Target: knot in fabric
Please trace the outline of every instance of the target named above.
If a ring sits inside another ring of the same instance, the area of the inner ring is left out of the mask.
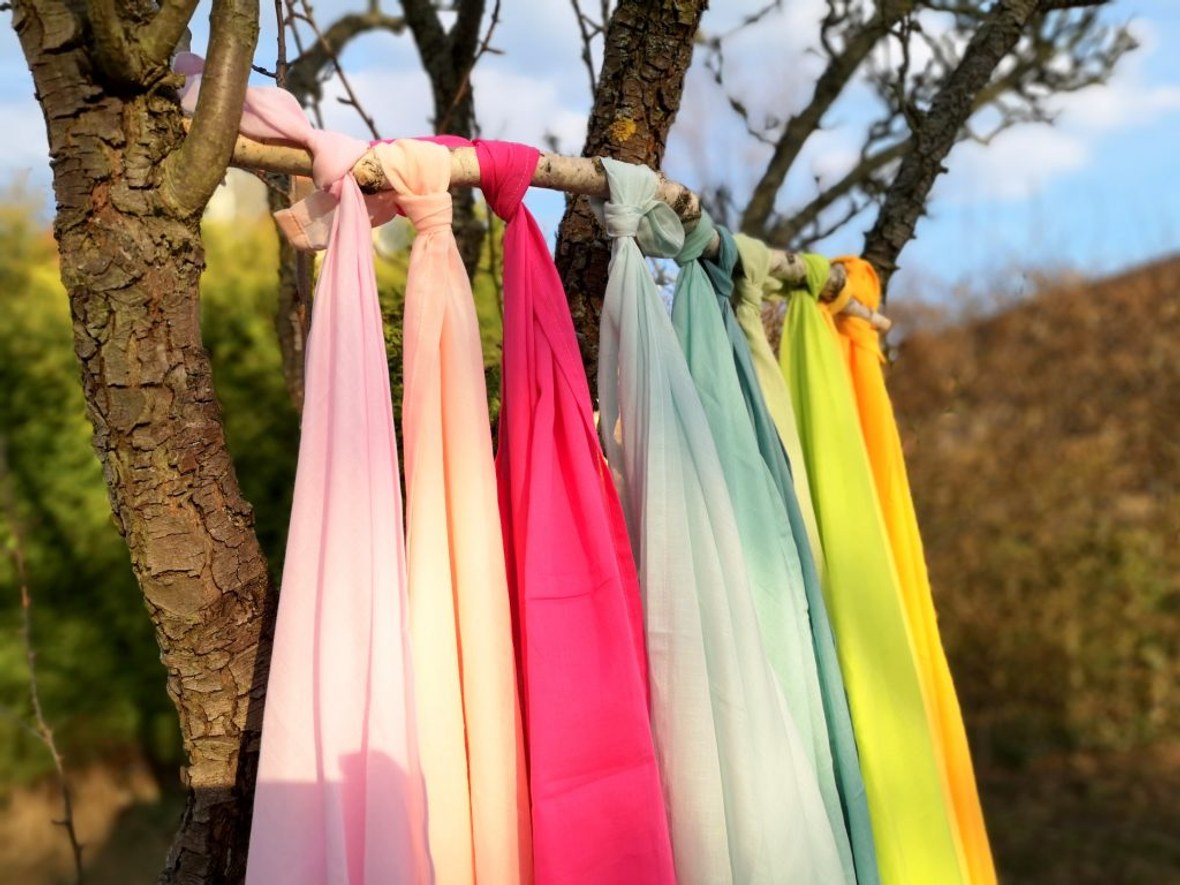
[[[450,227],[453,213],[451,197],[448,191],[451,172],[451,157],[449,149],[441,144],[412,139],[400,139],[392,142],[374,144],[373,152],[379,162],[400,209],[411,221],[420,233],[428,233]]]
[[[303,139],[313,159],[312,168],[312,178],[317,187],[324,189],[342,179],[350,173],[355,163],[365,152],[366,144],[358,139],[336,132],[309,128]]]
[[[501,218],[508,222],[515,216],[529,187],[541,153],[535,148],[521,144],[477,139],[474,143],[480,169],[480,187],[490,207]]]
[[[843,256],[834,259],[833,263],[839,264],[845,269],[846,279],[844,287],[850,298],[854,298],[874,312],[879,308],[881,299],[881,288],[878,275],[873,265],[867,261],[857,256]]]
[[[676,255],[675,259],[678,265],[683,266],[701,257],[705,250],[709,246],[716,232],[715,226],[709,214],[702,211],[699,221],[692,229],[686,232],[682,247]]]
[[[854,298],[873,311],[880,306],[881,290],[878,276],[875,269],[869,262],[853,255],[834,259],[833,263],[842,266],[846,274],[846,281],[841,295],[845,301]],[[879,361],[884,362],[885,358],[880,346],[880,336],[870,322],[860,317],[841,313],[835,316],[837,328],[852,344],[876,356]]]
[[[643,252],[650,257],[672,257],[680,251],[684,241],[684,232],[680,221],[671,207],[655,198],[657,175],[648,167],[629,164],[609,158],[601,158],[611,197],[604,203],[594,199],[592,205],[611,238],[634,238]]]
[[[770,276],[771,256],[770,248],[761,241],[740,233],[733,236],[741,267],[741,273],[735,278],[737,299],[741,302],[760,307],[765,294],[781,290],[782,282]]]
[[[825,256],[809,253],[801,255],[805,268],[805,278],[803,282],[803,290],[814,299],[818,300],[819,296],[827,282],[830,275],[830,262]]]
[[[414,195],[404,194],[397,196],[397,202],[401,210],[410,220],[419,234],[424,234],[451,227],[453,215],[453,203],[449,193],[444,192],[440,194]]]

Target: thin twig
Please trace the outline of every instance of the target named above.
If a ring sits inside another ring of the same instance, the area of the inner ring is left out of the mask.
[[[276,84],[281,88],[286,88],[288,65],[286,35],[286,21],[283,9],[283,0],[274,0],[274,5],[276,20],[276,53],[275,74]]]
[[[283,26],[290,29],[299,57],[303,56],[305,49],[302,37],[297,27],[298,13],[295,7],[296,0],[283,0],[286,10],[286,15],[283,21]],[[321,104],[319,95],[313,93],[310,97],[309,107],[318,128],[324,129],[324,123]]]
[[[302,10],[298,12],[292,12],[293,17],[305,22],[312,30],[318,40],[325,48],[331,60],[342,87],[346,93],[346,97],[337,99],[343,104],[353,107],[368,128],[374,140],[381,138],[372,116],[367,113],[360,103],[345,72],[334,47],[326,39],[315,19],[310,0],[299,0]]]
[[[32,602],[27,573],[23,535],[10,488],[7,455],[7,439],[0,434],[0,503],[12,537],[9,552],[20,588],[21,610],[21,626],[20,633],[25,652],[28,674],[29,696],[34,718],[33,724],[24,723],[24,727],[36,736],[44,745],[52,758],[63,802],[63,818],[52,823],[63,827],[68,837],[74,861],[77,884],[81,885],[84,881],[82,858],[83,847],[78,839],[74,821],[72,797],[65,771],[62,757],[57,747],[53,731],[45,718],[39,691],[32,633]]]
[[[589,79],[591,97],[597,92],[597,80],[592,53],[592,42],[594,37],[604,32],[606,19],[600,24],[595,24],[582,12],[579,0],[570,0],[577,22],[582,42],[582,59],[587,71]]]

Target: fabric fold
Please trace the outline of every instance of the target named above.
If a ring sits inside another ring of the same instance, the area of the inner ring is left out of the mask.
[[[965,881],[915,661],[913,642],[903,606],[898,578],[865,448],[848,373],[831,316],[817,300],[828,275],[828,261],[808,254],[806,286],[793,292],[787,313],[780,356],[792,395],[827,562],[824,587],[859,748],[881,880],[889,885],[924,882],[952,884]]]
[[[504,559],[479,332],[470,285],[451,228],[450,157],[446,147],[415,140],[400,140],[373,147],[398,205],[416,227],[405,289],[403,435],[405,450],[407,552],[410,624],[414,655],[421,757],[427,792],[429,841],[438,882],[489,885],[532,881],[527,792]]]
[[[781,282],[770,275],[771,251],[765,243],[743,234],[735,234],[734,241],[738,252],[741,271],[734,279],[733,309],[748,345],[767,408],[775,424],[789,460],[795,492],[818,572],[822,581],[825,565],[822,545],[815,515],[815,509],[797,424],[788,388],[777,359],[767,338],[761,315],[764,296],[781,290]]]
[[[871,885],[879,880],[864,784],[844,686],[819,575],[802,511],[795,494],[794,471],[803,472],[802,453],[798,465],[790,461],[770,411],[748,336],[752,330],[743,326],[736,312],[753,301],[757,337],[764,348],[762,355],[771,374],[766,380],[775,386],[794,428],[794,419],[787,388],[762,329],[758,305],[764,287],[769,288],[769,251],[766,245],[718,227],[719,247],[717,257],[701,261],[715,291],[743,399],[751,420],[760,454],[770,473],[773,487],[785,505],[799,562],[809,616],[808,621],[812,652],[815,658],[824,718],[842,816],[849,837],[858,885]],[[755,252],[754,269],[735,277],[735,257],[743,262],[751,256],[751,246]],[[757,290],[756,302],[749,291],[739,292],[742,288]]]
[[[856,876],[833,767],[826,720],[813,647],[801,559],[791,531],[785,502],[775,489],[775,480],[760,452],[751,405],[741,384],[733,347],[724,322],[737,252],[728,230],[721,237],[707,213],[703,215],[675,259],[681,267],[674,294],[672,321],[721,459],[721,466],[734,511],[762,639],[797,732],[795,745],[783,748],[795,758],[794,775],[818,791],[823,806],[799,810],[800,817],[825,813],[839,854],[844,881],[854,883]],[[702,259],[702,251],[717,237],[718,253],[710,262]]]
[[[838,853],[814,781],[799,780],[789,748],[799,745],[762,645],[735,519],[716,447],[673,329],[639,247],[667,258],[683,246],[683,231],[671,208],[655,199],[656,175],[649,169],[603,159],[612,198],[602,207],[607,234],[614,240],[601,324],[599,380],[602,442],[616,480],[638,562],[648,648],[653,730],[668,813],[678,881],[685,883],[835,882],[843,879]]]
[[[523,145],[476,140],[482,190],[492,210],[507,222],[503,240],[504,326],[503,390],[496,461],[510,590],[515,606],[532,809],[535,878],[539,885],[558,883],[659,885],[676,881],[647,707],[646,657],[637,576],[620,504],[598,442],[587,381],[563,287],[539,226],[522,202],[540,153]]]
[[[317,182],[336,211],[325,242],[328,248],[316,290],[308,348],[305,398],[294,495],[266,698],[246,879],[250,884],[433,882],[425,829],[426,809],[418,757],[413,682],[407,631],[403,517],[385,348],[372,259],[369,220],[362,194],[349,172],[367,144],[311,128],[294,96],[275,88],[249,88],[240,131],[254,138],[277,138],[306,146],[313,155]],[[200,58],[189,55],[177,60],[186,74],[199,74]],[[186,105],[194,104],[200,79],[192,75],[184,93]]]
[[[838,313],[835,320],[845,350],[865,444],[901,584],[904,604],[915,646],[919,676],[925,688],[935,738],[971,882],[986,885],[997,881],[962,715],[938,626],[916,513],[912,499],[899,432],[882,370],[883,358],[878,332],[864,319]],[[847,269],[846,292],[874,310],[880,306],[881,288],[873,265],[855,256],[835,259]]]

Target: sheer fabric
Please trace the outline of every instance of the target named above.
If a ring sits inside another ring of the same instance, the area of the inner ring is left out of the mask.
[[[964,879],[954,835],[897,575],[860,430],[849,375],[830,314],[817,301],[828,274],[827,260],[809,254],[807,285],[793,294],[787,313],[780,356],[793,399],[828,566],[824,587],[858,743],[881,879],[884,883],[962,883]]]
[[[275,88],[249,88],[241,125],[244,135],[302,143],[313,154],[318,207],[336,210],[322,230],[328,250],[316,289],[307,357],[304,409],[293,504],[266,699],[246,880],[252,884],[432,882],[425,828],[426,811],[418,757],[407,622],[403,520],[383,332],[372,261],[369,215],[350,168],[368,147],[363,142],[311,128],[294,96]],[[192,75],[200,71],[200,59],[182,54],[177,69]],[[183,101],[191,110],[198,86],[193,78]]]
[[[503,394],[496,461],[510,591],[515,604],[532,807],[535,877],[539,885],[559,883],[659,885],[676,881],[647,705],[647,676],[638,581],[621,508],[597,438],[586,377],[564,291],[540,229],[522,201],[538,159],[538,150],[522,145],[476,141],[483,193],[494,211],[507,222],[503,238],[504,284]]]
[[[531,881],[530,827],[508,595],[479,331],[469,282],[451,229],[450,154],[444,146],[413,140],[400,140],[373,147],[398,206],[416,227],[406,282],[403,341],[404,367],[403,435],[405,450],[407,552],[411,633],[413,642],[421,755],[428,800],[428,824],[431,853],[439,882],[517,883]]]
[[[706,213],[690,233],[676,259],[681,267],[675,290],[672,320],[721,460],[721,466],[733,506],[764,646],[797,730],[782,750],[794,756],[796,774],[811,789],[801,790],[805,803],[817,788],[824,805],[797,810],[802,820],[825,815],[839,853],[845,881],[855,882],[851,851],[836,786],[810,628],[801,561],[791,531],[786,506],[761,455],[724,321],[719,300],[713,281],[728,290],[737,255],[732,239],[721,239],[719,256],[710,263],[699,258],[717,231]]]
[[[835,318],[849,366],[862,431],[901,584],[904,604],[915,646],[919,674],[929,702],[936,746],[945,776],[970,879],[974,883],[995,883],[996,876],[960,708],[939,632],[916,514],[911,495],[900,438],[882,369],[883,358],[878,333],[866,320],[839,313]],[[836,259],[847,268],[847,293],[872,309],[878,309],[882,292],[873,266],[858,257]]]
[[[803,468],[801,450],[799,463],[789,462],[776,425],[771,416],[762,382],[770,383],[789,415],[792,431],[795,427],[789,392],[765,336],[757,306],[769,271],[769,249],[762,243],[734,235],[719,226],[720,247],[717,258],[701,260],[715,291],[745,405],[751,418],[759,450],[773,480],[774,487],[785,504],[800,564],[809,614],[811,646],[815,656],[830,749],[841,804],[855,862],[856,880],[862,885],[878,882],[875,852],[864,785],[845,689],[820,581],[801,509],[796,499],[792,473]],[[759,372],[747,336],[754,332],[769,372],[764,378]],[[757,327],[743,326],[733,308],[733,301],[741,308],[752,305]],[[734,250],[740,257],[746,274],[734,279]]]
[[[842,876],[838,853],[814,785],[808,806],[784,748],[791,743],[786,707],[762,648],[735,521],[716,449],[669,319],[641,253],[669,256],[680,250],[684,233],[669,206],[655,200],[656,178],[651,170],[603,159],[612,197],[603,208],[606,231],[614,240],[600,336],[599,387],[603,443],[620,487],[620,496],[638,559],[648,646],[653,728],[669,817],[678,882],[693,883],[835,882]],[[818,820],[798,815],[806,807],[820,807]]]
[[[802,445],[789,391],[777,358],[767,338],[761,312],[765,295],[781,290],[782,283],[770,275],[771,251],[765,243],[740,233],[733,236],[739,254],[740,272],[734,279],[733,309],[738,323],[748,343],[753,363],[767,408],[782,440],[790,465],[795,492],[819,576],[822,582],[825,562]]]

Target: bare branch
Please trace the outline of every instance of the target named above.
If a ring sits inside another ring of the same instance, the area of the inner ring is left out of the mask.
[[[818,129],[823,117],[843,91],[857,70],[879,40],[887,34],[892,24],[900,18],[907,4],[897,3],[882,3],[880,9],[871,19],[848,35],[842,49],[838,49],[826,38],[830,54],[828,66],[817,80],[813,97],[806,107],[788,121],[763,174],[755,188],[741,222],[742,230],[753,235],[764,228],[774,208],[775,199],[788,173],[811,134]],[[824,31],[830,33],[833,23],[833,12],[825,22]]]
[[[581,58],[587,70],[590,86],[591,96],[595,93],[597,86],[596,71],[593,63],[592,46],[593,38],[603,32],[605,22],[596,25],[586,14],[582,12],[579,0],[570,0],[578,26],[582,44]]]
[[[458,85],[451,103],[446,112],[436,124],[436,130],[442,132],[447,131],[452,117],[462,102],[469,94],[471,76],[476,65],[483,56],[490,51],[490,41],[500,20],[501,8],[501,0],[495,0],[488,28],[482,41],[471,56]]]
[[[210,47],[196,108],[188,136],[179,148],[164,161],[160,194],[162,200],[181,215],[188,215],[201,211],[222,179],[231,157],[244,104],[245,91],[259,29],[257,0],[214,0],[211,18]]]
[[[917,220],[923,212],[934,182],[943,169],[942,164],[974,109],[976,96],[985,87],[1003,58],[1016,46],[1030,18],[1037,10],[1037,0],[1001,0],[991,10],[971,39],[960,63],[949,75],[936,94],[914,135],[914,147],[903,159],[898,173],[889,189],[875,224],[866,236],[864,255],[877,269],[884,289],[896,266],[896,257],[913,236]]]
[[[152,21],[139,32],[138,41],[145,58],[153,64],[164,65],[170,60],[179,41],[187,28],[197,6],[199,0],[164,0]]]
[[[320,78],[324,69],[331,65],[340,73],[339,55],[351,40],[369,32],[381,30],[396,34],[402,33],[407,25],[404,18],[383,13],[379,10],[342,16],[323,32],[316,25],[310,5],[303,2],[303,8],[298,15],[299,19],[308,23],[316,37],[315,43],[300,52],[296,60],[290,63],[287,75],[287,88],[302,102],[321,97]]]

